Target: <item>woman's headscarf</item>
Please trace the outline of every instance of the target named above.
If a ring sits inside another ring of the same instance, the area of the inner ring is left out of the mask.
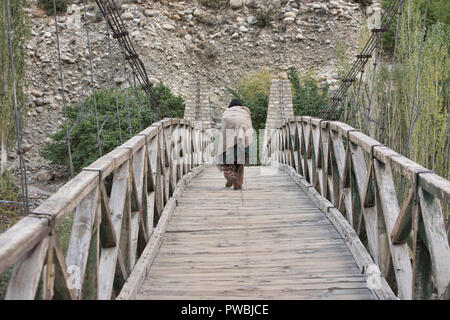
[[[242,106],[242,102],[239,100],[241,99],[233,98],[228,107],[229,108],[236,106]]]

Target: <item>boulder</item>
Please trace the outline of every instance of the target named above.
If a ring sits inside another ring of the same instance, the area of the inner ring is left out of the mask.
[[[241,0],[230,0],[230,7],[233,9],[238,9],[242,7],[243,5],[243,1]]]
[[[122,19],[125,20],[132,20],[133,18],[133,17],[132,13],[128,12],[126,12],[122,14]]]
[[[33,89],[31,93],[34,97],[41,97],[43,96],[43,92],[39,90]]]
[[[206,12],[204,10],[197,8],[193,11],[193,16],[197,18],[203,18],[206,14]]]
[[[286,17],[288,18],[284,18],[283,21],[285,24],[292,24],[295,20],[295,18],[291,17]]]
[[[271,6],[272,4],[273,8],[279,8],[281,5],[281,0],[270,0],[269,2]]]
[[[43,106],[44,104],[44,100],[40,98],[38,98],[34,100],[35,105],[38,106]]]
[[[168,30],[175,30],[175,26],[165,23],[167,24],[163,24],[162,27],[163,29]]]
[[[53,175],[50,171],[46,170],[40,170],[36,175],[36,179],[40,182],[47,182],[52,180],[53,179]]]
[[[147,17],[152,17],[156,16],[157,12],[158,11],[147,9],[144,11],[144,15]]]
[[[76,61],[72,58],[66,55],[61,55],[61,60],[66,63],[70,64],[74,64],[75,62]]]
[[[293,12],[289,11],[290,12],[285,12],[284,14],[284,18],[289,18],[291,17],[293,18],[297,15]]]
[[[250,30],[244,26],[240,26],[239,30],[244,33],[248,32]]]

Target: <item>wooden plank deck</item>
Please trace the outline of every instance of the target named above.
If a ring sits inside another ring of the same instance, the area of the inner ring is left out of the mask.
[[[287,174],[274,168],[246,167],[244,188],[239,192],[224,187],[225,180],[215,166],[207,169],[187,187],[178,203],[167,229],[157,256],[138,292],[137,299],[373,299],[372,295],[349,250],[334,227],[323,214],[290,178]]]

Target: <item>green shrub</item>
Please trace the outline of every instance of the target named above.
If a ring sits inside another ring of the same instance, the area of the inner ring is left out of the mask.
[[[37,4],[38,8],[39,8],[45,11],[48,16],[54,15],[54,7],[53,2],[54,0],[38,0]],[[55,0],[56,11],[58,13],[65,13],[67,10],[67,0]]]
[[[368,6],[372,3],[372,0],[354,0],[354,2],[359,4],[362,8],[366,8]]]
[[[205,7],[214,9],[218,9],[225,6],[227,2],[227,0],[200,0],[200,4]]]
[[[288,73],[288,77],[291,83],[293,94],[293,107],[295,116],[304,116],[302,115],[318,117],[321,110],[325,107],[328,102],[328,85],[321,89],[318,85],[316,80],[312,76],[311,74],[307,74],[300,78],[295,67],[291,67]]]
[[[67,111],[69,122],[69,128],[74,126],[71,136],[72,157],[75,170],[79,170],[96,160],[99,156],[97,144],[97,129],[92,96],[90,96],[77,105],[68,106]],[[118,90],[117,95],[119,107],[121,130],[124,142],[156,121],[159,117],[154,109],[148,110],[145,93],[139,89],[137,100],[133,89],[129,89],[129,104],[131,129],[131,135],[129,130],[126,103],[126,90]],[[103,154],[110,152],[120,144],[115,97],[113,89],[101,89],[96,92],[96,98],[99,126],[102,127],[101,136]],[[168,87],[161,83],[152,88],[159,105],[159,112],[162,117],[183,117],[185,105],[182,96],[175,96]],[[41,150],[41,156],[55,163],[68,165],[65,126],[61,125],[60,130],[50,136],[54,141]],[[82,119],[75,126],[77,118]],[[143,106],[139,107],[139,101],[143,102]]]
[[[13,178],[9,171],[5,171],[3,175],[0,176],[0,200],[13,201],[20,201],[20,192],[16,186],[15,186]],[[18,220],[20,219],[20,215],[19,208],[15,207],[0,206],[0,233],[7,229]]]
[[[238,82],[235,89],[228,89],[229,92],[235,97],[240,99],[243,105],[250,109],[253,128],[254,130],[254,142],[256,142],[257,151],[259,148],[259,144],[257,140],[261,139],[263,137],[258,136],[259,130],[265,128],[269,99],[270,88],[272,75],[268,70],[260,70],[243,77]],[[257,153],[257,165],[260,165],[259,150]]]
[[[239,80],[235,89],[228,89],[235,97],[239,98],[244,105],[249,108],[251,112],[253,128],[257,130],[264,128],[266,120],[272,74],[267,70],[261,70],[248,75]]]
[[[444,24],[450,27],[450,1],[446,0],[434,0],[429,2],[429,4],[426,22],[426,31],[429,32],[434,24],[439,22]],[[384,35],[382,40],[383,48],[388,52],[392,53],[394,46],[395,40],[396,26],[397,28],[398,15],[395,15],[388,30]],[[426,0],[414,0],[414,8],[418,8],[420,14],[422,20],[425,13]],[[391,1],[392,0],[384,0],[382,4],[383,8],[386,9]]]
[[[271,26],[271,22],[273,17],[273,11],[270,9],[269,9],[265,11],[261,11],[257,12],[256,17],[256,25],[263,28],[263,27],[267,27]]]

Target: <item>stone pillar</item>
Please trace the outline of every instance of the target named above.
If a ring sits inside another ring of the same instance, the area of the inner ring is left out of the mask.
[[[272,132],[272,130],[280,126],[284,120],[294,117],[293,108],[290,80],[272,79],[271,84],[268,108],[265,129],[265,133],[263,143],[263,151],[270,136]]]
[[[271,84],[268,109],[267,114],[266,124],[265,129],[273,129],[281,125],[284,120],[294,117],[293,110],[292,98],[290,80],[272,79]]]
[[[190,91],[191,93],[186,101],[186,106],[184,114],[184,119],[188,120],[193,121],[195,126],[198,128],[206,129],[211,128],[211,113],[209,103],[208,94],[205,88],[200,79],[194,79],[190,86]]]

